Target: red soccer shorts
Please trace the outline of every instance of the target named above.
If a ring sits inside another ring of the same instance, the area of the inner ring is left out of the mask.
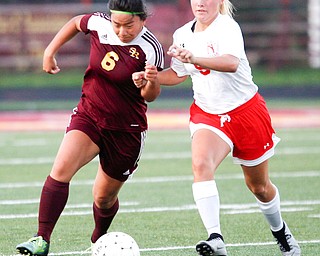
[[[190,106],[190,130],[192,136],[198,129],[208,129],[213,131],[225,141],[230,146],[232,153],[234,163],[249,166],[256,166],[274,155],[274,148],[280,140],[276,135],[271,123],[271,119],[264,100],[258,92],[254,97],[244,104],[229,112],[220,115],[206,113],[194,103]]]

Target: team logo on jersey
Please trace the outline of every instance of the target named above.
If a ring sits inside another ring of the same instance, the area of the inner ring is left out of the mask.
[[[107,34],[103,35],[100,36],[100,37],[102,41],[105,40],[105,42],[108,38]]]
[[[129,50],[130,56],[134,58],[139,59],[139,53],[135,47],[131,47]]]
[[[210,56],[217,56],[218,54],[216,50],[216,44],[213,42],[208,42],[207,45],[207,54]]]
[[[223,114],[225,115],[218,115],[220,118],[220,126],[223,127],[224,127],[224,123],[227,122],[231,123],[229,122],[231,122],[231,117],[227,114]]]
[[[125,176],[130,175],[130,170],[128,170],[122,174]]]

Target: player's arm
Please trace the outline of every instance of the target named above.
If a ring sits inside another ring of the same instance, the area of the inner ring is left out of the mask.
[[[223,55],[219,56],[208,58],[194,57],[192,64],[199,66],[203,68],[217,71],[222,72],[231,72],[233,73],[237,71],[240,62],[238,58],[234,56],[230,55]]]
[[[75,17],[74,17],[65,24],[59,31],[52,40],[47,47],[44,52],[43,61],[43,70],[48,73],[53,74],[57,74],[60,70],[60,69],[57,64],[57,62],[55,58],[56,53],[58,52],[62,45],[63,45],[71,39],[79,32],[81,31],[80,24],[81,19],[84,15],[80,15]]]
[[[213,70],[221,72],[236,72],[238,68],[240,61],[238,58],[232,55],[227,54],[219,56],[211,57],[198,57],[194,56],[191,52],[183,48],[177,47],[174,45],[170,47],[168,52],[167,52],[169,56],[174,57],[183,62],[193,64],[201,67],[202,68]]]
[[[149,64],[146,64],[144,72],[140,72],[133,74],[133,79],[137,87],[141,89],[141,95],[146,101],[151,102],[155,100],[160,94],[161,90],[159,81],[157,77],[158,73],[157,67]]]
[[[173,86],[181,83],[186,80],[188,76],[183,76],[181,77],[177,76],[176,72],[171,69],[172,68],[168,68],[164,70],[163,71],[157,72],[157,78],[160,84],[160,85],[169,86]],[[141,88],[146,85],[147,81],[146,77],[148,72],[146,68],[146,71],[137,72],[133,73],[132,78],[135,84],[138,88]]]
[[[184,76],[180,77],[176,75],[178,74],[171,68],[168,68],[158,73],[158,75],[159,83],[162,85],[169,86],[173,86],[181,83],[186,80],[188,76]]]

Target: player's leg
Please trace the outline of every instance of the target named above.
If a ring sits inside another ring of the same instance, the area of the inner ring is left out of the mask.
[[[199,255],[227,255],[220,227],[220,203],[218,190],[214,179],[214,175],[217,168],[230,151],[230,146],[215,133],[207,129],[200,129],[193,134],[192,143],[192,165],[194,177],[193,190],[193,196],[201,218],[206,229],[209,237],[207,241],[201,241],[196,245],[196,249]]]
[[[270,226],[272,230],[278,230],[282,228],[283,224],[282,218],[280,212],[280,201],[278,191],[276,187],[271,182],[269,178],[268,171],[268,162],[267,160],[262,163],[258,165],[253,167],[249,167],[243,166],[242,167],[244,173],[245,181],[249,189],[255,196],[260,207],[262,211],[265,215]]]
[[[95,226],[91,239],[91,243],[95,243],[100,237],[106,233],[111,223],[119,208],[118,195],[119,192],[124,183],[137,168],[139,159],[144,146],[146,135],[146,131],[129,133],[130,132],[118,132],[105,130],[101,133],[103,137],[101,142],[100,163],[93,190],[94,203],[93,207]]]
[[[41,194],[38,219],[39,223],[37,234],[37,237],[33,238],[27,242],[21,244],[16,247],[19,253],[23,254],[38,255],[47,255],[49,247],[50,239],[53,229],[65,206],[68,198],[69,190],[69,182],[76,172],[83,166],[91,160],[98,154],[99,150],[98,146],[83,132],[76,130],[72,130],[65,135],[58,152],[52,169],[44,184]]]
[[[93,198],[94,196],[93,210],[95,223],[95,227],[91,237],[91,242],[94,243],[103,235],[107,232],[119,208],[118,194],[124,182],[119,181],[108,176],[102,169],[100,164],[93,188]]]
[[[60,146],[50,174],[52,178],[61,182],[68,183],[79,169],[88,163],[99,154],[99,147],[94,143],[88,135],[81,131],[77,130],[72,130],[65,134],[65,135]]]
[[[54,227],[60,215],[64,208],[68,198],[69,190],[69,182],[78,170],[94,158],[99,152],[98,146],[83,132],[76,130],[72,130],[65,135],[58,152],[50,174],[45,182],[41,196],[39,211],[39,226],[38,235],[41,235],[46,241],[50,241],[50,237]]]
[[[279,192],[277,188],[270,180],[268,172],[268,159],[260,164],[252,167],[242,166],[243,171],[246,183],[249,189],[255,196],[258,204],[261,210],[270,226],[270,228],[280,247],[280,249],[283,255],[300,256],[300,250],[299,246],[290,231],[288,227],[282,218],[280,208],[280,197]]]

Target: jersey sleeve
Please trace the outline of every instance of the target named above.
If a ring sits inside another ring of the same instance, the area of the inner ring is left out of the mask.
[[[150,63],[157,67],[158,72],[159,71],[162,71],[164,68],[164,54],[162,50],[162,53],[158,51],[156,51],[152,54],[148,54],[146,63]]]
[[[82,31],[86,34],[88,34],[90,31],[99,29],[99,27],[103,27],[104,25],[105,20],[108,19],[106,14],[104,13],[97,12],[95,13],[87,14],[81,19],[80,23],[80,27]]]
[[[159,71],[163,70],[164,66],[164,52],[163,48],[161,44],[155,36],[148,30],[146,30],[146,31],[142,36],[143,39],[147,42],[150,47],[148,47],[145,49],[144,49],[146,52],[146,62],[155,66],[156,66]]]
[[[88,22],[89,20],[92,15],[93,14],[87,14],[83,17],[82,18],[80,22],[80,27],[82,31],[86,34],[90,33],[89,32],[88,26]]]
[[[172,58],[171,61],[170,67],[175,71],[178,77],[181,77],[186,75],[190,75],[190,74],[186,68],[185,69],[185,64],[179,60],[175,58]],[[176,32],[173,35],[173,44],[178,46],[180,45],[178,33],[178,31],[174,31]]]

